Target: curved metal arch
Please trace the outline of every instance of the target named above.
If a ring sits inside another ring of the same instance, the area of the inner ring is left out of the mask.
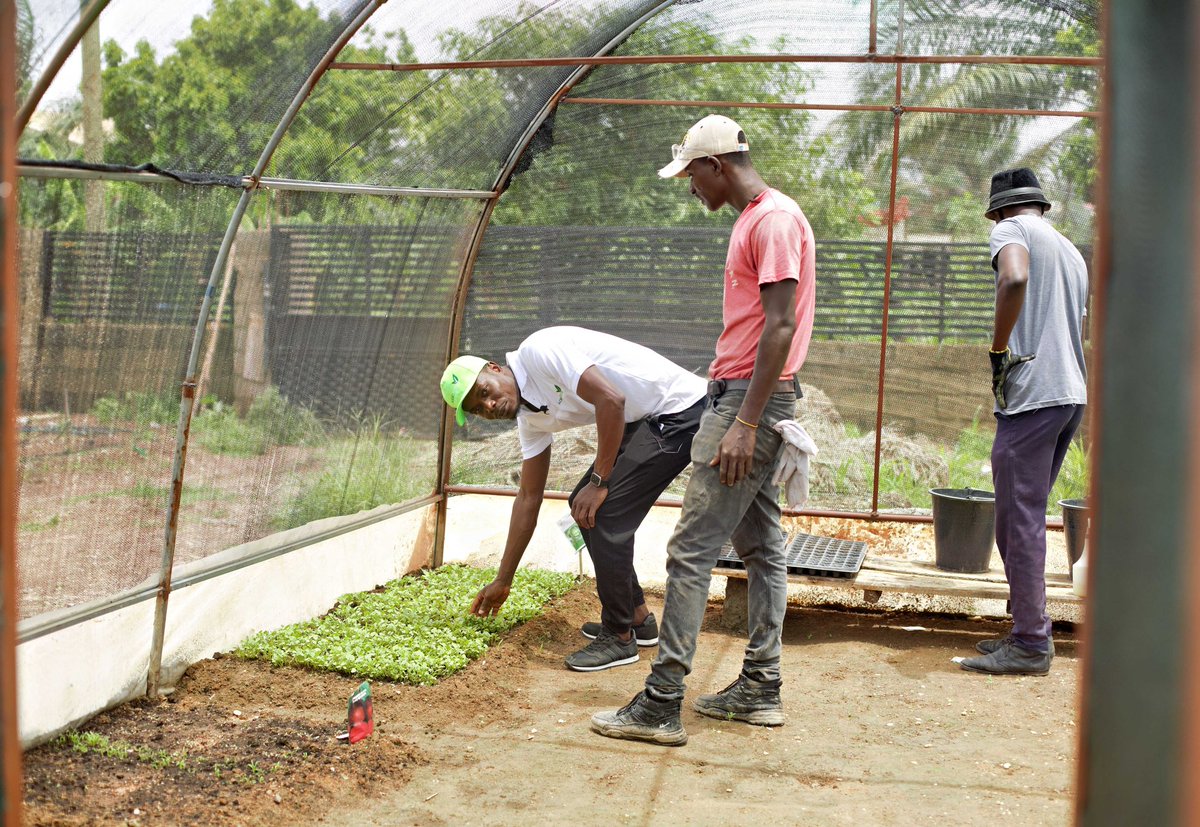
[[[16,133],[18,137],[23,132],[37,106],[69,56],[74,50],[82,38],[111,0],[94,0],[81,13],[76,22],[53,56],[26,100],[19,108],[16,118]]]
[[[492,190],[496,193],[488,202],[476,226],[469,249],[461,269],[452,307],[451,325],[445,361],[449,362],[457,355],[466,304],[466,298],[473,270],[487,227],[505,185],[536,133],[555,110],[563,96],[596,67],[586,65],[579,67],[569,75],[533,118],[517,141],[493,183]],[[444,546],[447,510],[446,488],[449,482],[450,460],[452,445],[452,418],[450,409],[446,407],[439,432],[439,453],[437,474],[439,499],[437,505],[435,536],[431,564],[436,567],[442,563]],[[595,53],[594,58],[606,55],[626,41],[634,32],[648,21],[675,4],[677,0],[663,0],[637,18]]]
[[[171,495],[167,511],[155,613],[154,628],[147,675],[147,696],[156,697],[159,687],[167,602],[171,588],[171,578],[188,438],[193,410],[199,355],[218,277],[223,273],[236,234],[263,173],[284,135],[317,83],[341,50],[386,0],[362,0],[358,12],[351,17],[339,35],[312,69],[264,147],[234,210],[211,271],[194,332],[186,373],[181,388],[181,401],[172,471]]]

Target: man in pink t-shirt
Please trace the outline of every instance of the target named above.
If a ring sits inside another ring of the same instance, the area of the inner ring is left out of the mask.
[[[643,691],[621,710],[594,714],[591,729],[602,735],[679,746],[688,740],[680,720],[685,676],[690,672],[698,635],[707,603],[712,570],[723,546],[730,538],[747,571],[749,641],[739,677],[721,692],[698,697],[692,707],[705,716],[767,726],[784,724],[780,690],[781,633],[786,604],[787,575],[778,486],[771,481],[783,438],[773,426],[792,417],[799,385],[795,377],[804,363],[813,324],[815,288],[815,244],[807,218],[792,199],[768,186],[753,167],[745,134],[733,120],[711,114],[691,127],[682,143],[673,147],[674,161],[659,171],[661,177],[688,177],[691,193],[713,212],[728,204],[740,213],[732,232],[724,273],[723,329],[710,370],[709,403],[691,447],[692,472],[677,527],[668,545],[667,584],[657,653]]]

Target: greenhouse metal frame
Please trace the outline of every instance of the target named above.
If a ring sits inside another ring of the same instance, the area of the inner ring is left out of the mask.
[[[214,329],[213,310],[223,304],[235,247],[255,200],[277,193],[368,199],[468,202],[476,206],[459,216],[457,235],[443,250],[455,279],[447,282],[439,316],[446,326],[440,347],[432,346],[442,364],[462,352],[473,293],[475,272],[493,226],[492,218],[517,176],[530,176],[529,163],[553,149],[553,125],[560,112],[637,107],[646,113],[663,107],[681,118],[670,127],[676,133],[701,111],[843,113],[863,112],[890,121],[890,141],[884,141],[878,169],[885,169],[880,228],[883,253],[879,324],[874,364],[874,393],[869,498],[858,507],[815,507],[793,513],[877,520],[929,520],[929,516],[888,509],[881,502],[881,474],[886,430],[890,347],[889,318],[893,304],[893,264],[900,213],[905,211],[899,191],[903,176],[902,130],[909,115],[960,116],[970,118],[1035,118],[1101,121],[1101,107],[952,106],[908,99],[905,67],[988,66],[1097,70],[1114,58],[1065,54],[906,54],[903,50],[906,16],[916,4],[869,2],[865,22],[865,52],[819,53],[690,54],[648,53],[618,54],[643,27],[673,10],[690,15],[688,7],[705,5],[672,0],[666,2],[620,3],[619,21],[587,55],[555,55],[547,57],[452,59],[400,62],[339,61],[345,50],[381,10],[405,5],[400,0],[326,4],[339,14],[338,23],[312,51],[315,56],[268,136],[246,157],[253,162],[249,172],[197,168],[180,175],[177,168],[163,167],[159,158],[122,158],[116,163],[68,158],[16,164],[16,140],[34,119],[39,103],[67,60],[96,20],[103,24],[107,7],[121,5],[121,0],[93,0],[80,10],[77,5],[44,57],[39,76],[16,110],[0,108],[5,124],[15,124],[14,131],[5,130],[4,181],[13,180],[14,169],[24,182],[97,181],[134,186],[180,188],[217,187],[239,191],[206,273],[194,275],[203,285],[181,374],[175,374],[178,405],[167,502],[159,529],[162,538],[156,582],[75,604],[63,603],[58,609],[17,623],[18,596],[13,581],[14,555],[5,553],[2,574],[5,639],[27,641],[154,597],[156,606],[146,688],[152,694],[158,690],[168,601],[173,590],[208,580],[338,534],[343,534],[406,512],[432,508],[434,524],[430,560],[435,566],[442,561],[448,496],[465,493],[511,494],[511,489],[492,484],[452,483],[453,419],[436,399],[436,462],[428,491],[329,528],[270,545],[234,562],[220,560],[177,577],[177,533],[188,487],[188,454],[198,407],[197,388],[203,381],[204,348]],[[486,186],[421,186],[420,180],[400,185],[393,180],[365,181],[313,180],[269,173],[281,144],[324,78],[334,73],[427,78],[429,73],[503,72],[525,70],[562,69],[562,74],[540,75],[544,97],[526,104],[509,145],[501,147]],[[572,94],[579,89],[586,93],[608,67],[648,67],[668,73],[680,67],[784,66],[793,64],[808,69],[821,66],[862,67],[872,72],[895,74],[891,98],[870,103],[804,99],[765,101],[733,96],[720,99],[654,98],[631,95]],[[16,483],[15,468],[16,447],[17,371],[3,372],[5,409],[3,438],[4,474],[3,530],[0,540],[11,549],[17,549]],[[15,192],[5,190],[4,195],[4,364],[13,365],[18,330],[16,226],[8,217],[16,213]],[[1126,308],[1104,306],[1109,228],[1106,203],[1099,201],[1096,210],[1097,251],[1093,263],[1098,293],[1094,327],[1109,324]],[[17,730],[11,714],[4,715],[6,781],[12,779]],[[1108,22],[1116,44],[1121,44],[1118,21],[1137,21],[1139,13],[1149,15],[1149,4],[1130,7]],[[559,3],[540,6],[512,4],[496,10],[528,14],[518,22],[523,25]],[[8,646],[0,652],[4,674],[3,693],[10,702],[15,692]],[[0,69],[2,104],[7,107],[16,84],[7,61]],[[1030,3],[1035,6],[1095,15],[1096,9],[1087,3]],[[1,3],[5,39],[16,29],[16,3]],[[892,43],[882,45],[880,17],[893,14]],[[1160,20],[1153,29],[1160,37],[1171,37],[1170,20]],[[1195,14],[1194,4],[1175,4],[1181,20]],[[1128,149],[1119,145],[1112,153],[1117,163],[1128,160]],[[1108,182],[1101,164],[1098,191],[1102,197]],[[1092,486],[1106,508],[1105,489]],[[242,531],[243,540],[255,537],[249,524]],[[1085,749],[1081,761],[1087,773],[1089,752]],[[1136,52],[1127,41],[1123,47],[1141,57],[1148,51]],[[747,0],[740,10],[754,9],[755,4]],[[7,803],[15,788],[6,783]],[[383,351],[382,339],[374,345],[377,355]],[[1109,463],[1108,454],[1100,452],[1101,462]],[[416,242],[409,238],[406,257]],[[447,228],[456,218],[446,214]],[[1114,91],[1105,89],[1109,104]],[[1103,545],[1103,520],[1098,535]],[[214,324],[222,325],[219,311]]]

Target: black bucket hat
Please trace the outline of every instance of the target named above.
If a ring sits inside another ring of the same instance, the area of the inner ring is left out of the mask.
[[[1031,203],[1040,203],[1049,211],[1051,203],[1047,200],[1033,171],[1028,168],[1017,168],[996,173],[992,176],[989,201],[985,216],[990,217],[993,212],[1005,207]]]

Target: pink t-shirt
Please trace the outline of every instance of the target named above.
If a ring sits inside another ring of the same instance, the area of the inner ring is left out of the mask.
[[[795,201],[777,190],[767,189],[748,204],[735,223],[729,245],[725,270],[723,314],[724,329],[716,344],[716,356],[709,368],[710,379],[746,379],[752,376],[757,349],[765,321],[760,299],[760,286],[788,279],[796,279],[796,328],[781,379],[790,379],[803,366],[812,332],[815,306],[815,244],[809,223]]]

